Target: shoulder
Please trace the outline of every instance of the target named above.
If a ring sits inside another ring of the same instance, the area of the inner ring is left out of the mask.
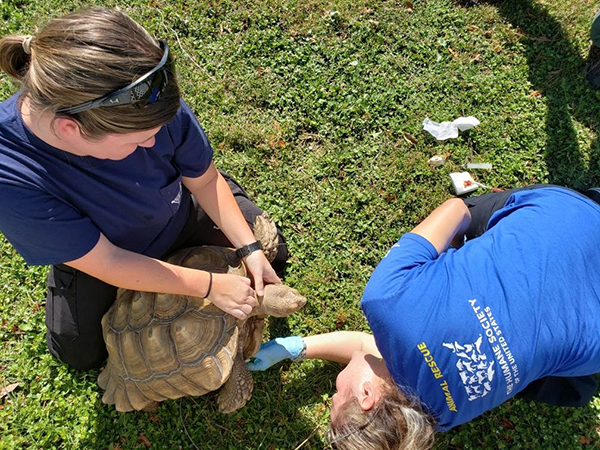
[[[568,229],[567,224],[571,224],[576,217],[582,226],[584,221],[600,222],[600,206],[589,198],[571,189],[557,186],[549,186],[544,188],[518,191],[509,197],[504,207],[495,212],[490,219],[489,229],[495,228],[501,220],[504,229],[512,223],[515,227],[521,226],[524,222],[535,224],[541,223],[548,224],[558,227]],[[510,217],[511,220],[502,220]]]
[[[5,139],[11,141],[22,139],[22,130],[19,126],[19,116],[17,108],[18,98],[18,94],[15,95],[0,103],[0,135],[4,139],[0,140],[0,146]]]
[[[15,116],[16,112],[16,108],[18,101],[19,97],[19,93],[13,95],[4,101],[0,102],[0,121],[3,121],[7,118],[11,118]]]
[[[594,201],[582,194],[569,188],[559,186],[549,185],[545,187],[537,189],[531,189],[518,191],[511,195],[507,201],[505,206],[541,206],[547,208],[560,205],[582,205],[586,204],[593,205],[597,205]]]
[[[168,132],[176,146],[181,145],[187,142],[200,143],[206,147],[208,143],[205,133],[193,111],[187,103],[182,99],[180,102],[180,107],[175,117],[165,126]]]
[[[188,104],[182,99],[180,101],[180,106],[174,118],[171,120],[167,126],[171,126],[190,122],[199,123],[194,113]]]
[[[414,233],[406,233],[388,252],[380,262],[374,271],[366,287],[363,299],[363,301],[368,301],[375,297],[380,298],[383,291],[388,295],[392,291],[401,287],[410,279],[420,273],[424,265],[433,261],[439,256],[432,244],[424,238]]]

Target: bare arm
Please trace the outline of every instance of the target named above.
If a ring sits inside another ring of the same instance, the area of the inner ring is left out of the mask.
[[[194,196],[200,205],[223,232],[235,248],[239,248],[256,241],[255,237],[238,206],[227,183],[212,163],[208,169],[202,176],[195,178],[182,177],[182,182]],[[262,296],[264,283],[280,283],[279,279],[262,252],[256,251],[243,259],[253,279],[258,296]]]
[[[440,253],[446,250],[454,238],[462,236],[470,225],[471,217],[468,208],[461,199],[455,198],[447,201],[437,208],[422,222],[412,230],[412,233],[419,235],[428,240],[436,249]]]
[[[82,257],[65,264],[99,279],[114,286],[129,289],[150,292],[156,292],[205,297],[208,290],[209,282],[209,276],[208,272],[177,266],[152,258],[122,249],[114,245],[101,234],[99,241],[93,249]],[[253,291],[247,278],[226,274],[213,274],[213,281],[209,299],[221,309],[241,319],[245,318],[257,304]]]
[[[204,174],[196,178],[183,177],[182,182],[194,196],[200,205],[223,232],[235,248],[238,248],[256,241],[254,235],[245,220],[235,200],[227,183],[217,170],[212,162],[210,166]]]
[[[360,351],[373,355],[377,358],[381,358],[372,335],[362,332],[342,331],[304,337],[296,336],[280,337],[263,344],[258,351],[248,362],[249,370],[265,370],[277,363],[286,359],[297,360],[304,353],[304,358],[321,359],[347,364],[351,361],[353,352]]]
[[[376,346],[373,335],[362,332],[346,331],[335,332],[310,336],[303,338],[306,345],[306,358],[315,359],[323,359],[338,362],[345,364],[349,362],[354,351],[362,351],[366,353],[372,354],[380,358],[381,355]]]

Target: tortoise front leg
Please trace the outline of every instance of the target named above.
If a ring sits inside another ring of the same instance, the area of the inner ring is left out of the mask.
[[[246,365],[242,354],[243,350],[240,345],[236,354],[230,377],[223,386],[218,395],[217,402],[221,413],[231,413],[244,406],[251,397],[253,389],[253,380],[251,374]]]

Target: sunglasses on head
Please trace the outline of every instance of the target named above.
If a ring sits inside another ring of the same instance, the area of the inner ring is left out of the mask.
[[[57,114],[74,114],[94,108],[118,106],[132,104],[143,106],[151,104],[157,101],[160,97],[163,89],[167,88],[168,82],[168,75],[164,67],[167,61],[169,52],[169,47],[165,41],[160,41],[160,45],[164,48],[164,53],[160,61],[157,66],[134,82],[125,87],[112,92],[99,98],[82,103],[78,105],[62,108],[56,111]]]

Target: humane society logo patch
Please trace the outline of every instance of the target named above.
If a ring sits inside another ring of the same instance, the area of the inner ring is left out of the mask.
[[[487,395],[492,390],[492,381],[495,375],[494,364],[494,360],[490,361],[485,353],[481,351],[481,345],[484,338],[480,334],[478,338],[474,343],[459,344],[458,342],[450,343],[443,343],[443,347],[450,349],[455,354],[458,359],[456,363],[460,378],[466,391],[468,400],[473,401]]]

